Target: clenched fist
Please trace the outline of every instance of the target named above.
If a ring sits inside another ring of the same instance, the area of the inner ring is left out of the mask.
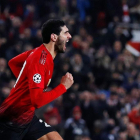
[[[67,90],[68,89],[69,89],[72,85],[74,82],[73,77],[71,73],[67,72],[61,79],[61,84],[63,84]]]

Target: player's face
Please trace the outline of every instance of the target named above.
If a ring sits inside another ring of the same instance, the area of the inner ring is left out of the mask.
[[[62,31],[61,29],[60,35],[59,35],[55,44],[55,51],[58,53],[64,53],[66,49],[66,44],[69,40],[71,37],[71,36],[67,27],[65,26],[61,27]]]

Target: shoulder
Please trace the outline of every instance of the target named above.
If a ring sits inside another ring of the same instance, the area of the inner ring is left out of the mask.
[[[43,65],[44,65],[46,57],[46,53],[44,49],[43,50],[42,46],[35,48],[30,54],[27,60],[27,61],[31,62],[31,64],[35,62],[35,63],[39,63]]]
[[[31,67],[34,65],[42,67],[45,67],[45,69],[49,68],[47,67],[51,65],[51,62],[53,65],[53,60],[51,56],[51,55],[43,45],[41,45],[41,46],[35,49],[34,50],[30,55],[27,60],[27,62],[30,68]]]

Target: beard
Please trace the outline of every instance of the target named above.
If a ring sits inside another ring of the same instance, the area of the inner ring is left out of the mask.
[[[64,49],[65,45],[65,41],[63,40],[59,37],[58,38],[55,44],[55,51],[58,53],[64,53],[66,51]]]

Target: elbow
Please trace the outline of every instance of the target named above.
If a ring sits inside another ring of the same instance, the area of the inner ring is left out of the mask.
[[[11,59],[10,61],[9,59],[8,65],[13,72],[13,69],[15,69],[15,65],[13,59]]]
[[[12,65],[11,59],[8,63],[8,65],[11,69],[11,63]]]
[[[34,99],[36,98],[32,99],[31,98],[31,102],[33,106],[37,109],[41,107],[40,102],[39,103],[38,99]]]
[[[40,106],[37,102],[33,101],[32,100],[32,104],[36,109],[40,108]]]

